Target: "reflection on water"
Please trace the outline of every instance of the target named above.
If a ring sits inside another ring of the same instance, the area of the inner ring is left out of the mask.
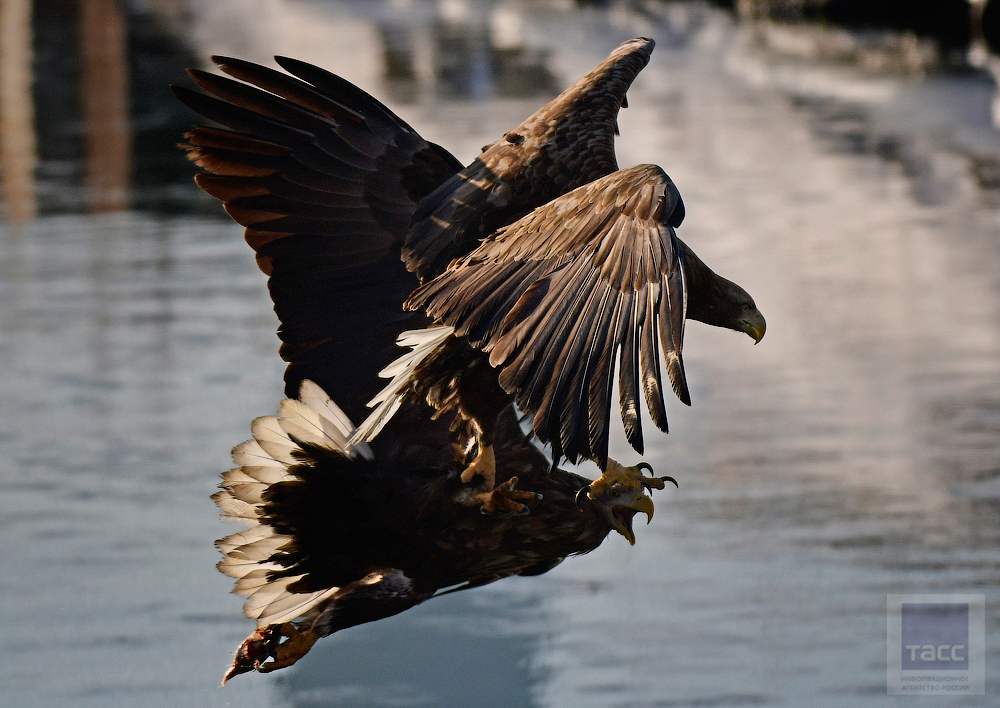
[[[434,95],[449,99],[483,100],[492,97],[512,97],[553,96],[561,90],[561,85],[548,67],[547,52],[525,43],[524,13],[518,4],[484,2],[480,0],[442,0],[431,13],[426,4],[406,3],[392,6],[379,20],[379,32],[383,47],[384,82],[390,96],[400,103],[413,103],[418,99],[421,83],[430,84]]]
[[[465,593],[442,597],[412,613],[405,613],[371,625],[351,629],[337,635],[336,643],[315,646],[320,670],[305,671],[279,686],[278,693],[295,708],[394,706],[433,706],[437,708],[503,708],[535,705],[536,686],[542,674],[532,658],[538,652],[538,637],[545,634],[551,618],[541,607],[541,598],[532,590],[522,587],[497,592]]]
[[[769,321],[769,335],[756,347],[727,332],[691,324],[685,345],[694,406],[671,408],[671,431],[646,456],[655,467],[681,480],[632,549],[616,536],[597,551],[537,578],[514,579],[439,599],[374,625],[357,627],[325,640],[284,676],[245,676],[218,690],[216,683],[248,626],[215,563],[211,540],[224,533],[208,496],[253,417],[272,412],[280,398],[282,369],[265,285],[235,226],[219,219],[146,213],[44,215],[20,232],[0,225],[0,524],[10,553],[0,554],[0,627],[17,647],[0,666],[0,686],[23,687],[3,705],[136,706],[473,706],[923,706],[939,700],[885,696],[885,595],[903,592],[974,592],[987,594],[988,696],[952,699],[948,705],[995,706],[1000,558],[1000,212],[987,167],[1000,163],[1000,143],[988,120],[990,86],[979,77],[880,73],[775,51],[755,31],[697,3],[572,12],[544,2],[497,22],[501,5],[475,5],[465,48],[524,47],[563,85],[588,70],[622,39],[645,34],[659,41],[653,60],[634,85],[620,120],[619,163],[658,162],[680,186],[689,210],[680,235],[708,262],[752,291]],[[435,82],[441,14],[430,4],[231,0],[194,11],[195,38],[242,37],[238,19],[259,10],[269,30],[246,41],[249,53],[305,55],[387,95],[386,77],[417,81],[402,117],[467,160],[542,102],[503,98],[491,59],[479,58],[480,101],[444,100]],[[83,152],[57,141],[41,145],[44,188],[60,150],[67,174],[80,176]],[[130,92],[142,115],[170,115],[151,84]],[[40,115],[41,135],[71,135],[72,114]],[[181,189],[162,177],[131,196]],[[137,138],[136,162],[161,159]],[[197,56],[222,50],[214,41],[198,39]],[[611,455],[635,459],[621,438]],[[409,27],[392,13],[424,18]]]
[[[877,43],[894,42],[899,33],[928,39],[932,42],[939,61],[944,64],[959,65],[965,62],[965,54],[975,33],[981,29],[978,16],[984,0],[778,0],[749,0],[734,4],[742,15],[757,18],[764,17],[793,22],[805,20],[817,21],[851,28],[862,39]]]
[[[127,69],[125,20],[122,5],[106,0],[82,0],[79,6],[80,48],[80,92],[85,158],[84,191],[88,209],[95,212],[124,210],[128,204],[132,151]]]
[[[21,52],[17,61],[0,61],[1,86],[10,88],[12,72],[34,68],[33,87],[25,74],[22,93],[15,101],[4,95],[0,115],[23,114],[15,139],[0,140],[3,145],[36,145],[37,160],[19,159],[16,170],[3,169],[5,180],[16,174],[36,195],[37,208],[43,213],[122,210],[128,206],[155,210],[189,209],[195,190],[190,181],[190,167],[176,149],[177,137],[192,124],[183,107],[173,104],[166,85],[183,77],[183,69],[195,63],[183,40],[167,32],[184,24],[178,1],[159,0],[144,11],[113,0],[49,0],[42,3],[13,0],[3,4],[2,16],[8,18],[14,8],[22,7],[25,45],[33,51]],[[10,39],[10,25],[5,24],[4,35]]]

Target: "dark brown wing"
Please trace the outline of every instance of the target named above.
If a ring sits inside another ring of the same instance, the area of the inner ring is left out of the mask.
[[[282,57],[275,60],[293,76],[244,61],[215,57],[221,69],[240,81],[192,70],[194,81],[212,96],[176,87],[177,96],[188,106],[227,129],[199,127],[187,134],[189,156],[209,173],[197,176],[198,185],[224,202],[227,212],[242,225],[262,270],[270,276],[269,287],[280,322],[281,356],[290,363],[285,375],[287,393],[294,396],[302,379],[312,379],[335,397],[354,421],[365,417],[365,404],[378,390],[377,372],[394,354],[394,340],[400,331],[419,323],[400,306],[418,282],[400,261],[400,253],[415,205],[463,167],[443,149],[427,141],[375,99],[343,79],[311,65]]]
[[[681,355],[686,305],[684,254],[670,222],[681,202],[675,186],[658,166],[642,165],[614,173],[560,197],[494,235],[436,279],[417,290],[406,305],[422,309],[489,354],[490,363],[499,370],[499,382],[523,410],[532,414],[535,435],[552,444],[554,455],[574,461],[583,456],[604,463],[607,457],[612,386],[616,355],[619,361],[620,407],[628,441],[641,453],[643,444],[638,399],[644,396],[654,424],[664,431],[667,427],[659,367],[659,351],[663,354],[672,388],[684,403],[690,402]]]
[[[408,267],[426,281],[442,273],[453,258],[464,256],[477,246],[480,240],[559,196],[618,170],[614,147],[619,109],[625,104],[626,91],[649,60],[655,42],[645,37],[622,42],[604,61],[500,139],[485,147],[481,155],[422,202],[415,214],[402,255]],[[684,211],[680,209],[673,213],[678,225]]]

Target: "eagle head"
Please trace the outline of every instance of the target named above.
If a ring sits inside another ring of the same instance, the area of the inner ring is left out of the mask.
[[[633,517],[639,512],[647,514],[647,523],[651,521],[654,511],[652,499],[645,493],[647,489],[662,489],[666,480],[677,484],[673,477],[645,477],[641,471],[644,467],[652,472],[651,466],[647,463],[640,463],[633,467],[625,468],[609,458],[607,469],[600,479],[583,488],[577,493],[576,502],[581,509],[588,505],[613,529],[626,538],[631,545],[635,545],[635,537],[632,527]]]

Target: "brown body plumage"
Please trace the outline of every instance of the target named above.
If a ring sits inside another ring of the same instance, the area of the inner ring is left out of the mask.
[[[267,671],[294,663],[318,637],[404,610],[447,588],[477,586],[509,575],[543,573],[569,555],[590,552],[614,529],[633,542],[632,516],[653,509],[644,491],[664,483],[606,459],[615,357],[621,361],[622,412],[630,442],[641,450],[637,399],[643,395],[659,427],[666,428],[657,357],[663,352],[672,386],[686,403],[681,347],[685,315],[762,336],[763,321],[746,292],[711,272],[673,233],[685,215],[679,192],[662,171],[650,165],[617,172],[613,140],[625,93],[650,56],[653,41],[639,38],[622,44],[608,59],[464,168],[443,149],[424,140],[380,103],[341,78],[299,61],[277,58],[286,74],[235,59],[214,59],[234,80],[192,70],[196,83],[210,95],[177,88],[178,97],[195,110],[227,128],[194,128],[185,149],[207,172],[196,179],[242,225],[268,282],[279,320],[287,395],[278,416],[254,421],[254,439],[233,450],[238,467],[225,474],[216,501],[227,517],[248,522],[251,528],[220,540],[221,570],[233,576],[259,629],[241,647],[229,676],[253,669]],[[598,460],[606,474],[596,483],[556,468],[517,427],[513,401],[533,417],[535,437],[552,443],[555,456]],[[406,335],[415,355],[393,365],[391,386],[382,392],[377,373],[398,354],[393,344],[401,332],[436,324],[449,325]],[[465,483],[488,451],[495,478],[476,486]],[[373,396],[383,403],[358,431]]]

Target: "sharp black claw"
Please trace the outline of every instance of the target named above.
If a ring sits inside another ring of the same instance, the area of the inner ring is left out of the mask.
[[[670,482],[679,488],[679,484],[673,477],[667,476],[662,476],[651,478],[664,482]],[[641,482],[642,486],[646,489],[651,491],[655,488],[647,482]]]
[[[522,516],[530,514],[530,510],[527,506],[523,506],[525,507],[517,514]]]
[[[534,493],[535,500],[538,501],[542,500],[544,498],[542,494],[535,492],[537,493]]]
[[[485,506],[481,506],[480,509],[480,513],[483,515],[490,515],[490,513]]]

